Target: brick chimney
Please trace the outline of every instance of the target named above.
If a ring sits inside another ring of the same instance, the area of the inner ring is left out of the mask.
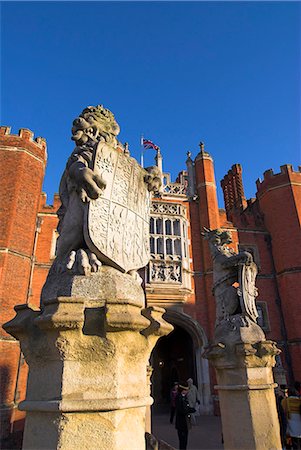
[[[234,164],[225,176],[221,182],[221,186],[223,190],[225,206],[227,216],[228,220],[232,220],[232,216],[235,211],[242,211],[247,205],[246,199],[244,193],[242,178],[242,168],[240,164]]]

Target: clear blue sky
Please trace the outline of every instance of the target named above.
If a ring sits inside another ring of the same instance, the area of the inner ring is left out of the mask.
[[[161,147],[164,158],[164,170],[170,172],[174,180],[179,171],[185,168],[186,153],[189,149],[196,156],[200,139],[204,141],[215,162],[217,185],[233,163],[242,163],[245,189],[248,198],[255,195],[255,180],[271,167],[277,172],[281,164],[290,163],[296,168],[301,162],[300,115],[300,2],[1,2],[1,124],[12,126],[12,132],[17,133],[20,127],[30,128],[36,135],[47,138],[49,156],[44,188],[48,195],[48,202],[52,203],[53,193],[58,191],[59,180],[67,159],[73,148],[70,129],[73,119],[88,105],[103,104],[114,113],[121,128],[120,140],[129,142],[131,154],[139,160],[140,156],[139,140],[142,133]],[[146,164],[151,164],[154,153],[148,150]],[[220,207],[222,196],[219,188]]]

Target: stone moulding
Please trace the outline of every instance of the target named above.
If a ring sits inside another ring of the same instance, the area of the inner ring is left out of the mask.
[[[56,411],[65,412],[72,412],[105,411],[119,410],[131,408],[136,408],[151,405],[153,402],[151,397],[147,396],[148,397],[136,397],[112,399],[88,400],[83,399],[77,400],[68,400],[66,399],[62,400],[40,401],[24,401],[19,404],[19,410],[25,411],[58,412]]]
[[[273,367],[275,364],[275,356],[281,353],[281,350],[277,348],[277,346],[275,342],[267,340],[255,343],[248,343],[240,342],[231,345],[222,343],[219,343],[207,346],[204,351],[203,356],[213,362],[216,368],[227,367],[237,367],[241,365],[249,367]]]
[[[149,320],[150,324],[147,328],[140,332],[146,337],[152,335],[160,337],[169,333],[172,331],[173,327],[167,322],[162,317],[165,312],[165,309],[159,307],[153,306],[144,309],[140,312],[145,318]]]
[[[277,387],[277,383],[272,383],[274,384],[269,384],[251,385],[247,384],[235,385],[216,385],[215,384],[214,389],[221,390],[243,391],[244,390],[263,390]]]

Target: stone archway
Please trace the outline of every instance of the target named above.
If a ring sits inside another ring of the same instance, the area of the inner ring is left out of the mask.
[[[192,377],[199,390],[201,398],[201,412],[204,414],[211,414],[213,410],[210,387],[209,368],[207,360],[201,357],[204,348],[207,344],[207,338],[204,331],[198,322],[186,314],[169,308],[164,315],[164,318],[174,326],[174,331],[167,336],[162,337],[158,342],[152,353],[151,360],[151,364],[153,368],[152,385],[152,394],[155,400],[154,411],[169,403],[169,392],[173,381],[186,381],[188,377]]]

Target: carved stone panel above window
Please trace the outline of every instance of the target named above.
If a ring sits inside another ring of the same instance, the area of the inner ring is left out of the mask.
[[[170,184],[166,184],[163,189],[164,193],[171,195],[181,195],[186,196],[186,192],[187,188],[185,185],[178,183],[168,183]]]
[[[175,215],[180,215],[185,217],[186,215],[186,207],[180,204],[176,203],[169,203],[157,202],[153,201],[151,205],[151,214]]]
[[[167,263],[166,261],[151,261],[149,264],[149,278],[152,283],[182,283],[182,268],[180,262],[171,262]]]

